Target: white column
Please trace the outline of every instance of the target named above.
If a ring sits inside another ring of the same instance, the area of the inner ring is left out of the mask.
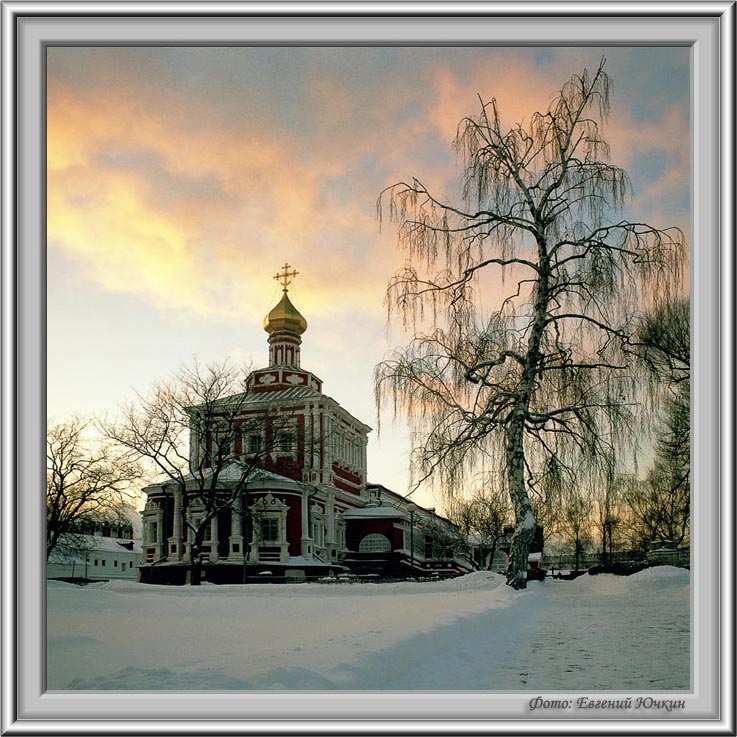
[[[189,451],[190,455],[190,460],[192,467],[197,468],[199,464],[200,457],[199,436],[197,421],[195,421],[195,427],[192,427],[190,433],[190,447]]]
[[[315,460],[315,442],[316,438],[315,427],[315,423],[316,419],[313,405],[307,403],[304,416],[304,459],[304,480],[310,482],[314,482],[318,480],[316,475],[317,467]]]
[[[190,561],[191,555],[191,549],[192,541],[194,538],[194,533],[191,527],[188,527],[187,532],[187,540],[185,544],[185,559]],[[186,514],[190,524],[194,524],[195,519],[195,515],[192,514],[191,510],[188,509]]]
[[[322,474],[322,483],[328,484],[332,482],[332,472],[333,450],[336,443],[336,439],[333,435],[332,430],[332,420],[329,412],[322,413],[323,423],[323,429],[322,440],[324,451]]]
[[[210,548],[209,561],[214,562],[218,560],[218,519],[216,515],[210,522]]]
[[[150,535],[150,531],[148,518],[145,516],[143,517],[142,532],[142,546],[148,545],[151,537]]]
[[[334,495],[328,494],[326,497],[325,508],[325,512],[327,523],[327,543],[336,543],[337,541],[336,535],[334,503]]]
[[[367,469],[367,453],[368,437],[364,435],[361,439],[360,455],[361,453],[360,471],[361,495],[365,495],[366,491]]]
[[[317,407],[313,404],[310,408],[310,423],[311,429],[309,454],[310,453],[312,478],[316,483],[321,483],[320,452],[322,445],[322,435],[320,429],[321,416]]]
[[[242,504],[243,498],[239,496],[231,509],[231,534],[229,538],[229,560],[239,561],[243,561],[244,557],[244,540],[242,532]],[[233,548],[237,545],[238,549],[237,553]]]
[[[175,560],[181,560],[182,556],[182,491],[178,489],[174,492],[173,525],[172,535],[168,541],[169,545],[168,558]]]
[[[301,502],[302,533],[301,544],[301,554],[304,556],[311,556],[314,550],[313,541],[310,536],[309,527],[309,516],[310,512],[309,508],[308,497],[309,492],[303,488]]]
[[[156,549],[156,559],[159,559],[163,557],[164,533],[164,529],[163,525],[164,521],[164,507],[159,505],[156,514],[156,541],[155,545]]]

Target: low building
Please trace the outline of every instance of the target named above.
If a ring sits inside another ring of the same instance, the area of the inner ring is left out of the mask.
[[[51,554],[47,562],[47,578],[51,580],[86,581],[103,581],[113,579],[122,579],[137,580],[139,567],[142,561],[142,546],[140,540],[91,534],[79,535],[62,535],[59,545]]]

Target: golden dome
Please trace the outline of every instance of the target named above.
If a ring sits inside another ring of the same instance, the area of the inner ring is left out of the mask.
[[[264,319],[264,328],[266,332],[270,334],[282,332],[287,332],[299,335],[303,334],[307,328],[307,321],[298,311],[290,301],[285,290],[282,298],[278,304],[270,311]]]

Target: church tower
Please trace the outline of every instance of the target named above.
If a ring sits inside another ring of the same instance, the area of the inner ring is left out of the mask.
[[[282,283],[283,293],[281,301],[268,313],[264,320],[264,329],[269,335],[269,366],[286,366],[299,369],[300,363],[300,355],[301,335],[307,330],[307,322],[294,306],[288,296],[288,287],[292,280],[299,273],[295,270],[289,271],[290,264],[286,263],[283,268],[274,278]]]
[[[263,323],[264,330],[268,333],[269,357],[268,367],[252,372],[247,381],[247,391],[252,392],[274,391],[294,387],[306,387],[318,392],[322,392],[322,381],[312,373],[301,369],[300,356],[301,336],[307,329],[307,322],[290,300],[288,294],[288,287],[299,272],[291,268],[286,262],[282,269],[273,277],[282,285],[283,291],[281,300],[265,317]]]

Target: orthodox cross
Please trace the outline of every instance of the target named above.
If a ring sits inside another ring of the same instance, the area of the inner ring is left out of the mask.
[[[284,292],[286,293],[289,285],[293,279],[295,277],[300,273],[295,270],[289,271],[290,267],[291,266],[286,262],[281,271],[276,274],[273,278],[281,283]]]

